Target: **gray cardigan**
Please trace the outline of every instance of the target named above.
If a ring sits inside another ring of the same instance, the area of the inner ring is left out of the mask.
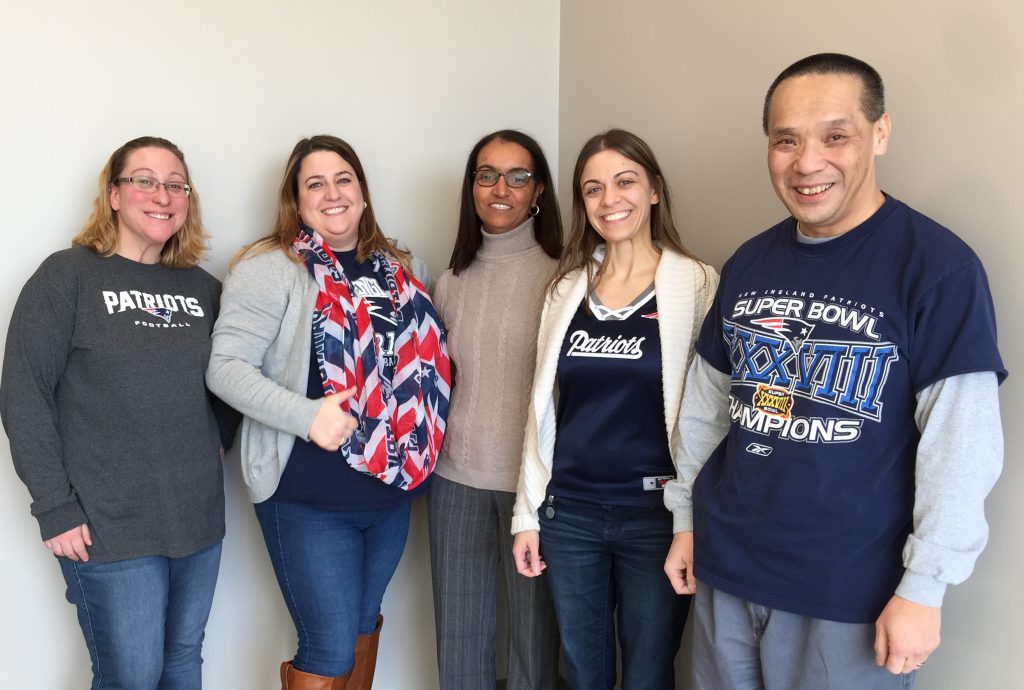
[[[224,281],[220,313],[213,330],[212,351],[206,377],[208,389],[244,416],[239,437],[242,472],[250,500],[254,503],[265,501],[275,492],[297,437],[309,440],[308,433],[322,401],[307,398],[312,329],[312,316],[319,290],[304,264],[293,260],[281,250],[274,250],[246,257],[230,270]],[[425,263],[412,256],[412,272],[423,284],[429,284]]]
[[[281,251],[274,250],[245,258],[230,270],[224,281],[220,314],[214,326],[212,352],[206,378],[211,391],[244,415],[240,433],[241,467],[250,500],[256,504],[267,499],[275,492],[297,436],[308,440],[308,432],[322,401],[309,399],[306,394],[309,371],[312,315],[318,291],[305,266],[292,260]]]

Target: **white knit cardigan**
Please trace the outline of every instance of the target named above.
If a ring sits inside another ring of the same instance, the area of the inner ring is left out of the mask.
[[[587,292],[587,271],[577,270],[561,279],[553,294],[549,291],[542,314],[537,346],[537,361],[526,428],[516,501],[513,512],[512,533],[539,529],[537,511],[544,499],[551,472],[556,431],[555,380],[560,351],[568,326]],[[705,315],[710,308],[720,277],[712,267],[665,249],[662,253],[655,275],[655,290],[658,308],[658,325],[661,344],[665,424],[670,449],[675,450],[674,438],[678,433],[678,416],[686,373],[693,356],[693,347]]]

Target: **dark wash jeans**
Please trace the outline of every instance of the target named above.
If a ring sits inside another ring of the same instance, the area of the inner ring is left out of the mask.
[[[334,678],[348,673],[354,665],[354,648],[357,636],[374,631],[385,591],[399,563],[406,542],[409,526],[410,502],[378,510],[348,511],[331,511],[296,503],[269,500],[254,506],[281,590],[298,635],[298,650],[292,663],[301,671]]]
[[[674,690],[674,663],[689,609],[690,597],[675,594],[662,568],[672,539],[672,516],[664,507],[646,508],[601,505],[556,497],[553,503],[554,518],[547,517],[548,500],[540,509],[540,552],[548,566],[545,572],[554,600],[569,683],[574,690],[612,690],[616,678],[616,627],[622,655],[622,690]]]
[[[135,690],[198,690],[201,686],[202,643],[217,580],[222,547],[219,541],[193,554],[178,558],[155,556],[100,563],[72,561],[64,558],[58,558],[67,587],[67,600],[75,605],[92,663],[92,690],[131,688]]]

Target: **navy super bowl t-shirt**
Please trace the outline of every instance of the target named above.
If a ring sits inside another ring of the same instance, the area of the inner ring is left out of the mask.
[[[730,430],[694,483],[695,575],[713,587],[756,603],[813,617],[852,623],[872,623],[892,596],[903,574],[902,549],[912,526],[915,460],[919,433],[914,421],[917,392],[944,378],[983,370],[1006,374],[996,347],[995,320],[987,279],[977,256],[954,234],[890,197],[868,221],[826,244],[800,244],[792,217],[744,244],[724,267],[718,293],[696,345],[698,354],[732,379],[729,400]]]

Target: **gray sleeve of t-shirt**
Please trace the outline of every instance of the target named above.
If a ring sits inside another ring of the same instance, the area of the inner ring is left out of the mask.
[[[977,372],[945,378],[918,393],[915,421],[921,434],[916,460],[915,480],[916,484],[912,534],[907,539],[903,554],[906,571],[896,591],[898,596],[918,604],[935,607],[941,606],[946,586],[966,580],[987,541],[988,528],[984,513],[984,501],[1001,472],[1003,460],[1003,437],[999,409],[997,377],[994,372]]]
[[[665,485],[664,504],[673,514],[673,533],[693,531],[692,504],[692,489],[695,479],[711,454],[728,434],[730,423],[728,403],[731,377],[719,371],[697,354],[688,370],[678,423],[678,434],[675,438],[674,457],[676,478]]]
[[[88,521],[70,482],[63,463],[63,446],[57,425],[55,391],[67,365],[76,318],[74,271],[62,256],[63,264],[52,258],[44,263],[23,288],[11,318],[6,344],[0,388],[0,414],[9,439],[15,469],[33,497],[31,512],[38,521],[42,539],[49,539]]]

